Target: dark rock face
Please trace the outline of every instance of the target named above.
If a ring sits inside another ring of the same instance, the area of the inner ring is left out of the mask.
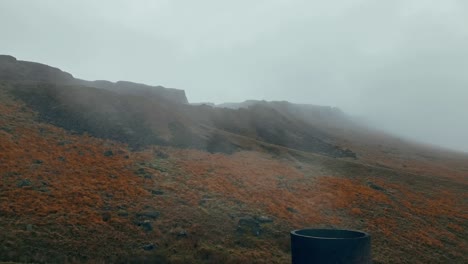
[[[65,87],[57,86],[53,84],[16,84],[11,93],[16,97],[28,104],[31,108],[39,113],[39,118],[44,121],[79,133],[88,133],[96,137],[105,138],[127,143],[132,147],[136,149],[151,144],[164,145],[165,141],[161,140],[149,126],[145,120],[145,117],[138,114],[137,106],[137,102],[129,101],[132,98],[124,98],[113,93],[95,88],[69,86]]]

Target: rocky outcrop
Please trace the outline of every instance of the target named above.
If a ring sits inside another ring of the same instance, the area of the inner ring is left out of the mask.
[[[12,56],[8,55],[0,55],[0,63],[12,63],[16,62],[16,58]]]
[[[120,81],[115,83],[107,81],[88,81],[74,78],[71,74],[50,66],[43,64],[32,62],[18,60],[14,57],[7,55],[0,55],[0,80],[9,81],[19,81],[40,82],[63,85],[86,86],[117,92],[121,94],[125,94],[149,97],[155,97],[175,103],[188,104],[185,91],[177,89],[167,88],[160,86],[152,86],[125,81]]]
[[[116,92],[122,94],[142,96],[149,97],[159,97],[165,100],[177,103],[187,104],[188,102],[184,90],[170,88],[166,88],[162,86],[153,86],[142,84],[125,81],[119,81],[115,83],[107,81],[100,80],[96,81],[85,81],[81,80],[81,83],[87,86],[94,87],[98,88]]]
[[[6,55],[0,55],[0,80],[13,81],[28,81],[45,82],[65,84],[70,84],[75,80],[72,75],[57,68],[51,67],[47,65],[33,62],[23,61],[17,60],[14,57]]]

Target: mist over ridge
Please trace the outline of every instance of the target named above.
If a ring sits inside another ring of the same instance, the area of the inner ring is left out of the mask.
[[[242,263],[275,264],[294,263],[298,253],[292,230],[317,239],[308,229],[315,228],[323,238],[317,249],[304,252],[312,257],[326,255],[323,246],[331,241],[340,243],[349,237],[357,262],[388,263],[467,263],[468,195],[468,0],[328,0],[240,0],[236,1],[194,0],[0,0],[0,263],[186,263],[195,264]],[[327,258],[341,257],[332,263],[350,263],[352,257],[333,245]],[[357,239],[366,239],[365,251],[356,249]],[[367,235],[349,236],[343,230],[363,231]]]

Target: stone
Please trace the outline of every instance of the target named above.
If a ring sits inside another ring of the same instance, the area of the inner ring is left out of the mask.
[[[118,210],[118,211],[117,215],[123,217],[127,217],[129,214],[126,210],[122,209]]]
[[[379,191],[384,191],[386,190],[382,187],[371,182],[368,182],[368,186],[373,189]]]
[[[181,231],[177,233],[177,237],[181,238],[185,238],[188,237],[188,234],[186,230],[181,230]]]
[[[170,156],[164,152],[158,150],[156,151],[155,152],[156,157],[160,158],[161,159],[166,159]]]
[[[114,154],[112,150],[108,150],[104,152],[104,156],[109,157],[114,155]]]
[[[152,243],[151,243],[144,245],[142,248],[146,251],[150,251],[156,249],[156,245]]]
[[[237,232],[241,234],[250,234],[255,236],[259,236],[261,233],[261,227],[259,222],[253,218],[251,217],[243,217],[239,219],[238,223]]]
[[[259,223],[269,223],[273,222],[273,219],[269,217],[265,216],[261,215],[263,216],[259,216],[255,218]]]
[[[149,218],[154,219],[158,218],[160,216],[160,212],[155,210],[147,210],[137,213],[137,217],[145,217]]]
[[[151,190],[151,193],[154,195],[162,195],[165,193],[163,191],[159,190]]]
[[[32,184],[31,180],[27,179],[22,179],[18,181],[17,186],[18,187],[22,188],[23,187],[27,187],[32,186]]]
[[[104,222],[108,222],[111,218],[111,214],[108,212],[106,212],[102,214],[102,219]]]

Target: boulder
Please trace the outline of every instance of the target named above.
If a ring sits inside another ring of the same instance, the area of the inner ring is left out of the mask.
[[[250,234],[255,236],[259,236],[261,233],[261,227],[259,222],[255,219],[251,217],[243,217],[239,219],[238,223],[237,232],[241,234]]]
[[[139,221],[135,222],[135,224],[143,229],[144,231],[149,232],[153,230],[153,228],[151,222],[149,220],[145,220],[143,221]]]
[[[23,188],[21,187],[27,187],[32,186],[32,184],[31,180],[27,179],[22,179],[17,182],[17,187]]]
[[[149,210],[150,209],[137,213],[137,217],[142,218],[148,218],[155,219],[159,217],[160,216],[160,212],[155,210]]]
[[[255,216],[255,220],[260,223],[269,223],[273,222],[273,219],[267,216],[262,216],[264,215],[256,217]]]
[[[108,150],[104,152],[104,156],[109,157],[113,156],[114,154],[112,150]]]
[[[150,251],[156,249],[156,245],[152,243],[151,243],[144,245],[142,248],[146,251]]]

